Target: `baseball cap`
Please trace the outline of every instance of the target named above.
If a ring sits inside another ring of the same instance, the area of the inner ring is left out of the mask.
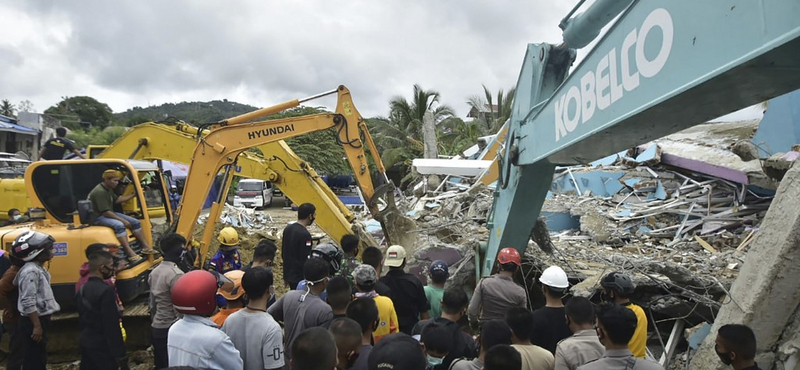
[[[368,360],[368,369],[375,369],[402,370],[414,370],[425,369],[427,366],[427,359],[423,353],[419,342],[410,336],[404,333],[395,333],[382,338],[374,347],[371,351]]]
[[[233,286],[231,290],[224,290],[221,288],[216,292],[227,300],[231,301],[240,298],[245,292],[241,285],[241,281],[245,271],[238,270],[234,270],[228,272],[223,275],[233,282]]]
[[[402,265],[406,256],[406,252],[403,246],[397,245],[391,245],[387,250],[384,265],[388,267],[398,267]]]
[[[376,270],[372,266],[365,264],[361,264],[356,267],[353,272],[352,275],[355,283],[361,285],[367,285],[374,284],[378,279]]]
[[[448,271],[448,267],[447,263],[441,260],[437,260],[432,262],[429,268],[429,272],[432,276],[436,275],[437,276],[447,276],[449,272]]]

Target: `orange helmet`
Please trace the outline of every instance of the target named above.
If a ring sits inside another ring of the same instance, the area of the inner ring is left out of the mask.
[[[195,270],[187,273],[180,277],[175,283],[172,289],[171,296],[173,304],[177,312],[196,315],[204,316],[212,314],[216,307],[217,280],[213,274],[207,271],[201,270]]]
[[[497,257],[497,261],[502,265],[510,263],[513,263],[521,267],[521,258],[519,252],[514,248],[507,247],[500,250]]]

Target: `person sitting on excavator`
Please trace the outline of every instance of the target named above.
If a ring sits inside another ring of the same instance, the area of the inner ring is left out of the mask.
[[[97,225],[109,227],[113,229],[117,238],[124,249],[129,259],[133,263],[138,262],[142,259],[129,245],[126,229],[130,229],[142,247],[142,253],[154,253],[153,249],[145,238],[139,221],[135,218],[131,217],[119,212],[114,212],[114,205],[123,203],[135,197],[135,193],[123,196],[119,196],[114,192],[123,176],[122,172],[112,169],[108,169],[102,175],[103,181],[100,183],[89,193],[88,198],[91,202],[94,213],[97,215],[93,223]]]
[[[232,227],[225,227],[219,232],[218,240],[220,243],[220,247],[217,253],[210,259],[208,268],[222,274],[235,270],[240,270],[242,267],[241,258],[239,250],[239,236],[237,231]]]

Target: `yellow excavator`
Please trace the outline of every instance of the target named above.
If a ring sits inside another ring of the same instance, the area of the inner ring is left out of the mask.
[[[284,141],[280,140],[257,146],[263,155],[246,151],[240,154],[234,172],[236,176],[267,181],[271,182],[287,197],[301,203],[313,203],[317,208],[317,216],[315,222],[325,233],[337,241],[347,234],[354,234],[358,235],[364,247],[378,244],[366,230],[364,225],[356,221],[356,217],[326,184],[312,167],[296,155]],[[144,123],[134,127],[109,146],[90,146],[90,149],[100,148],[97,152],[90,154],[90,158],[111,158],[147,160],[164,160],[190,165],[200,130],[196,127],[183,123],[172,125],[157,123]],[[371,181],[359,190],[371,199],[375,192]],[[377,158],[376,165],[380,177],[386,176],[379,158]],[[359,163],[351,169],[355,172],[367,171]],[[370,138],[369,133],[364,126],[361,130],[365,138]],[[212,235],[203,235],[202,241],[208,243]],[[207,135],[210,130],[202,130],[201,136]],[[213,224],[207,232],[213,232]],[[213,214],[208,219],[215,219]]]
[[[148,243],[153,243],[155,235],[172,230],[190,239],[211,185],[219,172],[225,170],[225,187],[211,209],[207,228],[198,246],[196,265],[201,267],[206,257],[212,232],[235,167],[247,164],[255,166],[248,171],[254,174],[262,172],[264,177],[284,186],[290,197],[294,190],[293,175],[280,172],[280,166],[267,166],[244,154],[247,149],[273,143],[284,146],[284,154],[292,152],[280,140],[314,131],[334,128],[350,163],[358,170],[354,174],[369,208],[378,209],[375,200],[382,193],[373,186],[364,146],[374,152],[378,171],[382,172],[379,156],[367,134],[362,140],[363,120],[354,105],[347,89],[342,85],[335,90],[314,97],[339,94],[335,112],[285,119],[247,123],[253,120],[295,106],[310,99],[295,100],[216,123],[196,138],[181,203],[173,219],[163,174],[155,163],[143,160],[107,158],[78,160],[42,161],[30,164],[25,173],[25,188],[33,207],[30,212],[31,222],[0,228],[0,245],[8,251],[15,238],[27,229],[36,229],[53,236],[56,240],[55,257],[50,264],[51,280],[57,300],[68,306],[72,303],[80,265],[85,261],[85,248],[92,243],[118,244],[111,228],[91,225],[91,205],[86,199],[91,189],[99,183],[105,170],[116,169],[124,174],[123,194],[136,194],[132,199],[122,204],[119,210],[140,220]],[[117,273],[117,287],[122,301],[128,301],[147,291],[147,276],[160,259],[148,254],[144,259]],[[178,150],[179,145],[191,145],[191,141],[175,141],[159,143],[178,154],[189,149]],[[341,220],[328,224],[345,231],[348,216],[341,215]],[[304,175],[305,187],[318,186],[317,180]],[[142,247],[131,237],[131,245],[138,253]],[[337,208],[318,205],[318,212]],[[295,157],[293,162],[286,162],[288,166],[303,162]],[[321,201],[330,202],[337,197],[326,196]],[[138,150],[147,153],[146,145]],[[304,199],[299,193],[296,199]]]

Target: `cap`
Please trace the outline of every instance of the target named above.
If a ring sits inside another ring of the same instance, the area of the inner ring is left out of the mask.
[[[449,272],[447,263],[441,260],[437,260],[433,262],[432,262],[429,268],[429,272],[433,277],[433,275],[440,276],[447,276]]]
[[[384,265],[388,267],[398,267],[402,265],[404,261],[406,256],[406,252],[403,246],[399,245],[391,245],[387,250]]]
[[[367,285],[374,284],[378,279],[376,270],[370,265],[365,264],[361,264],[356,267],[353,272],[352,275],[355,283],[361,285]]]
[[[102,178],[103,176],[103,179],[118,178],[122,178],[123,176],[122,172],[112,169],[108,169],[103,172]]]
[[[427,366],[427,360],[418,341],[404,333],[396,333],[384,337],[377,343],[371,351],[368,360],[368,369],[413,370],[425,369]]]
[[[232,281],[233,285],[232,289],[228,290],[218,289],[217,293],[219,294],[227,300],[232,301],[237,299],[241,297],[245,292],[241,285],[241,281],[245,271],[238,270],[234,270],[228,272],[224,274],[225,277]]]

